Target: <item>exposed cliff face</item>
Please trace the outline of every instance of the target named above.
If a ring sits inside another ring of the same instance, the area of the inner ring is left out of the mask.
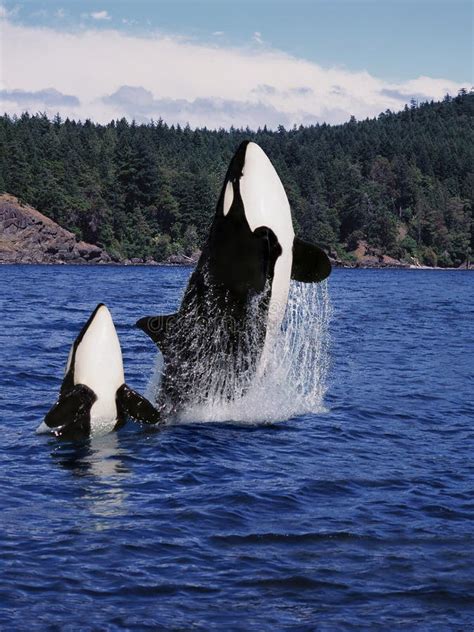
[[[16,197],[3,193],[0,197],[0,263],[108,263],[112,260],[109,255],[99,247],[76,239],[75,235],[65,229],[30,206],[21,204]]]
[[[410,268],[409,264],[384,254],[381,250],[370,246],[364,241],[358,241],[358,247],[351,253],[356,261],[353,267],[376,268],[390,267],[405,268]]]

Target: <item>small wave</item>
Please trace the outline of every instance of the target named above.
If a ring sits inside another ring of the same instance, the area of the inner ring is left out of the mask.
[[[260,533],[217,535],[213,536],[212,540],[217,544],[226,545],[277,543],[290,544],[297,544],[318,542],[331,540],[342,541],[352,541],[350,540],[377,542],[378,538],[374,536],[363,535],[344,531],[334,531],[332,532],[307,532],[299,534],[295,533],[271,533],[273,532]]]
[[[258,579],[239,582],[242,586],[253,587],[257,587],[281,591],[299,591],[323,589],[345,590],[349,588],[346,584],[315,579],[310,577],[298,575],[292,575],[290,576]]]

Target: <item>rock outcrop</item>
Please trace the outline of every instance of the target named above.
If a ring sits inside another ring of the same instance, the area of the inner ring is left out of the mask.
[[[166,260],[166,263],[172,265],[186,265],[191,266],[196,264],[200,257],[201,251],[196,251],[190,256],[182,254],[177,254],[169,256]]]
[[[75,264],[98,263],[111,263],[111,258],[104,250],[97,246],[82,241],[78,241],[74,234],[60,226],[29,205],[23,205],[13,196],[3,193],[0,197],[0,263],[70,263]]]
[[[354,267],[371,268],[395,267],[400,268],[410,268],[409,264],[384,254],[378,249],[370,246],[364,241],[359,241],[356,249],[351,253],[355,260]]]

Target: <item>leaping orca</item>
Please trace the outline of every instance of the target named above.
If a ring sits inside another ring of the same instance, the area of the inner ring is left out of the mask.
[[[38,429],[38,433],[46,432],[58,437],[70,439],[79,439],[95,433],[103,434],[119,428],[124,425],[128,416],[142,422],[154,424],[160,421],[159,413],[148,401],[125,384],[121,347],[110,312],[104,304],[99,304],[91,315],[73,344],[69,353],[64,377],[57,402],[53,406]]]
[[[320,282],[330,274],[331,266],[327,255],[318,247],[295,238],[289,202],[279,177],[267,156],[256,143],[245,141],[239,147],[230,164],[225,178],[208,239],[186,289],[179,311],[175,314],[142,318],[136,323],[161,349],[165,361],[160,392],[157,399],[158,409],[163,415],[174,414],[190,403],[201,403],[210,395],[210,389],[221,389],[225,398],[233,398],[232,388],[242,392],[240,387],[265,372],[270,353],[285,312],[291,279],[302,282]]]

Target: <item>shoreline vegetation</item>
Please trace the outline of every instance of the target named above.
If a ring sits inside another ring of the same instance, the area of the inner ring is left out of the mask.
[[[374,118],[332,126],[325,124],[297,128],[212,130],[168,125],[161,120],[141,125],[124,119],[104,125],[60,119],[59,113],[52,121],[45,115],[0,116],[0,194],[0,256],[0,263],[87,263],[139,265],[194,265],[210,225],[229,157],[243,139],[257,141],[271,158],[288,193],[297,236],[323,247],[336,267],[361,268],[472,269],[474,246],[474,93],[461,90],[457,97],[446,96],[442,102],[413,103],[397,113],[387,111]]]
[[[8,194],[0,194],[0,265],[114,265],[137,266],[194,266],[200,257],[200,250],[196,250],[190,255],[178,254],[169,256],[166,260],[156,261],[152,257],[124,259],[114,258],[100,247],[78,240],[75,234],[66,230],[31,206],[23,204],[16,198]],[[417,260],[405,261],[395,259],[370,246],[364,241],[360,241],[351,258],[339,259],[335,251],[328,251],[332,267],[362,269],[390,268],[409,269],[427,269],[474,270],[474,265],[467,261],[456,268],[424,265]]]
[[[195,263],[142,262],[138,263],[126,262],[92,263],[68,263],[64,262],[42,263],[16,263],[0,261],[0,266],[18,265],[25,266],[58,266],[91,267],[95,266],[102,267],[160,267],[194,268]],[[397,266],[383,265],[345,265],[334,264],[333,268],[360,270],[379,270],[388,269],[392,270],[397,269],[405,270],[432,271],[448,271],[453,272],[474,271],[474,265],[471,264],[469,267],[461,266],[458,268],[448,268],[424,266],[406,265]]]

